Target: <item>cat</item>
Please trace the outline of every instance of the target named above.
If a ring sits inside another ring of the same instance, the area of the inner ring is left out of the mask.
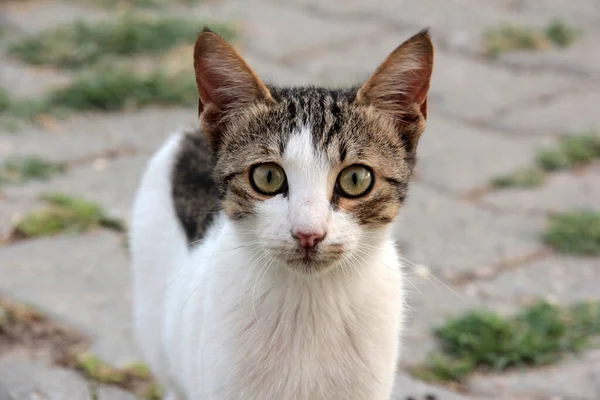
[[[391,396],[399,351],[399,340],[405,312],[401,263],[392,234],[394,222],[404,202],[416,159],[416,147],[427,117],[427,96],[433,64],[433,48],[427,29],[418,33],[395,49],[364,84],[343,90],[312,87],[283,88],[263,83],[231,45],[207,28],[198,35],[194,48],[194,67],[199,99],[199,129],[174,132],[147,164],[133,206],[130,235],[132,263],[134,331],[143,356],[165,391],[165,400],[386,400]]]

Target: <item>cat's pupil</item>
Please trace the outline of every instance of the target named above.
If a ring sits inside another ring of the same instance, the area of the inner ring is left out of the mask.
[[[352,180],[354,185],[356,186],[358,181],[358,177],[356,173],[353,173],[352,176]]]
[[[267,173],[267,182],[270,183],[271,183],[273,173],[272,170],[269,170]]]

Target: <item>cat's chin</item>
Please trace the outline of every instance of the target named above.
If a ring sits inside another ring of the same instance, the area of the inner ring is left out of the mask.
[[[330,261],[310,260],[299,260],[286,260],[287,266],[293,270],[301,273],[307,275],[312,275],[321,273],[329,269],[334,263]]]
[[[323,272],[329,269],[338,261],[339,257],[315,256],[305,256],[303,257],[297,257],[287,258],[284,260],[287,266],[295,271],[308,275],[318,274]]]

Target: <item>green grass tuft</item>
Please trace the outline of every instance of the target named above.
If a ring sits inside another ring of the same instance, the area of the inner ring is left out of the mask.
[[[529,29],[507,25],[487,32],[484,38],[486,49],[486,54],[491,57],[496,57],[504,52],[512,50],[521,50],[525,49],[530,50],[538,49],[544,46],[546,42],[540,34]]]
[[[0,89],[0,114],[8,110],[11,104],[10,96],[9,95],[7,91],[1,88]]]
[[[587,132],[574,136],[566,137],[562,138],[556,148],[543,150],[538,155],[536,161],[538,166],[547,171],[551,171],[570,168],[585,165],[590,163],[596,159],[600,158],[600,135],[595,132]]]
[[[428,381],[437,382],[460,381],[476,369],[500,371],[515,367],[539,366],[553,363],[561,359],[566,353],[579,351],[589,346],[591,337],[600,334],[600,303],[596,302],[578,303],[565,309],[542,301],[538,301],[517,315],[508,318],[487,310],[477,310],[471,311],[462,316],[451,319],[443,326],[434,331],[441,344],[441,350],[430,354],[425,363],[412,369],[413,374]]]
[[[0,184],[5,183],[19,183],[31,180],[46,180],[52,176],[64,172],[67,164],[47,161],[35,156],[22,156],[8,159],[4,164],[0,166]]]
[[[41,114],[49,114],[56,117],[61,117],[77,111],[95,111],[108,112],[151,105],[174,106],[194,106],[197,102],[197,93],[193,76],[182,72],[168,73],[157,68],[149,72],[134,72],[139,66],[132,64],[131,56],[142,55],[163,55],[169,50],[181,44],[192,43],[203,24],[180,19],[151,20],[127,15],[114,21],[96,23],[78,22],[47,31],[14,44],[9,52],[33,64],[45,64],[63,67],[76,68],[94,64],[93,68],[87,70],[67,86],[52,90],[43,98],[17,100],[11,99],[7,93],[0,89],[0,124],[10,130],[17,129],[22,122],[35,122]],[[229,24],[211,24],[212,29],[228,40],[234,39],[235,31]]]
[[[51,106],[43,99],[34,100],[32,99],[20,99],[12,101],[10,106],[5,113],[6,115],[20,120],[24,120],[31,121],[41,114],[49,113],[52,111]]]
[[[525,168],[523,169],[519,169],[510,174],[497,177],[492,180],[492,186],[496,188],[506,188],[510,187],[527,188],[536,187],[544,183],[546,176],[545,172],[537,168]]]
[[[5,325],[8,321],[8,312],[0,303],[0,330],[2,329],[3,325]]]
[[[89,111],[106,112],[135,109],[151,105],[174,106],[192,106],[197,104],[197,91],[193,76],[186,73],[169,74],[162,71],[155,71],[147,73],[137,73],[124,68],[99,68],[79,76],[70,85],[50,91],[43,99],[13,101],[5,112],[0,115],[4,121],[12,122],[35,121],[39,115],[48,114],[58,117],[63,117],[73,112]]]
[[[105,384],[122,384],[126,381],[126,377],[125,373],[117,369],[111,367],[93,355],[85,353],[77,356],[76,359],[75,368],[84,374],[88,379]]]
[[[159,400],[163,399],[164,393],[163,389],[156,383],[151,383],[146,390],[145,389],[141,395],[142,399],[153,400]]]
[[[544,170],[549,171],[555,171],[563,169],[569,168],[570,162],[566,155],[562,152],[558,150],[548,149],[539,152],[536,158],[537,165]]]
[[[579,31],[569,26],[565,23],[559,20],[554,20],[546,27],[545,32],[545,36],[555,45],[561,47],[566,47],[573,43],[579,35]]]
[[[140,362],[136,362],[134,363],[128,364],[124,369],[128,371],[128,373],[140,379],[151,379],[151,372],[149,368],[144,364]]]
[[[543,237],[545,242],[560,252],[581,255],[600,255],[600,212],[591,210],[579,209],[560,213],[550,216],[547,229]]]
[[[123,223],[113,218],[107,216],[101,208],[97,205],[84,200],[59,193],[51,193],[42,198],[49,204],[46,208],[31,213],[27,215],[18,222],[14,228],[13,237],[20,238],[30,238],[55,235],[64,232],[84,232],[96,227],[101,226],[121,231],[124,229]]]
[[[550,22],[544,29],[539,30],[511,25],[504,25],[486,32],[484,36],[485,52],[488,56],[494,58],[507,51],[522,50],[536,50],[554,46],[561,47],[566,47],[573,43],[580,33],[563,22],[558,20]]]
[[[27,121],[31,121],[35,119],[35,117],[48,111],[48,104],[43,100],[21,99],[12,99],[6,91],[0,88],[0,126],[3,128],[8,128],[9,130],[18,128],[20,122]]]
[[[98,71],[82,76],[70,85],[52,92],[48,96],[47,102],[56,108],[74,111],[82,111],[86,110],[107,112],[150,105],[194,105],[197,101],[197,92],[193,77],[186,74],[171,76],[159,71],[148,74],[141,74],[121,69]]]
[[[420,365],[410,368],[409,372],[415,377],[427,382],[435,383],[456,382],[460,381],[473,371],[475,367],[472,360],[468,358],[462,359],[452,357],[440,352],[432,352],[427,357],[425,364]]]
[[[193,43],[203,24],[197,21],[170,18],[157,20],[150,20],[127,15],[114,21],[92,23],[79,21],[43,32],[14,44],[9,50],[10,54],[32,64],[41,65],[51,65],[66,68],[77,68],[96,63],[103,59],[148,54],[152,55],[161,54],[172,48],[184,43]],[[228,40],[233,39],[235,35],[234,31],[228,24],[212,24],[211,28]]]
[[[592,336],[600,334],[600,302],[581,302],[583,303],[578,303],[572,306],[570,310],[570,314],[567,323],[572,326],[572,330],[576,332],[581,332],[582,335]]]
[[[491,186],[495,188],[520,187],[535,187],[543,184],[547,176],[547,173],[555,171],[588,165],[596,160],[600,159],[600,134],[594,131],[591,131],[572,136],[563,137],[554,148],[549,148],[539,151],[536,158],[534,167],[520,169],[506,175],[495,177],[491,182]]]
[[[158,384],[154,381],[148,368],[143,363],[135,363],[119,368],[112,367],[95,356],[88,353],[75,355],[74,367],[78,370],[88,379],[94,382],[105,384],[115,385],[128,390],[145,399],[152,400],[160,400],[162,397],[162,391]]]

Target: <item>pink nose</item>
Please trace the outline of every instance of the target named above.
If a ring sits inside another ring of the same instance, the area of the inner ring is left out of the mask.
[[[307,232],[297,231],[292,233],[292,236],[297,239],[301,247],[307,249],[311,249],[315,247],[325,237],[325,233],[315,232]]]

